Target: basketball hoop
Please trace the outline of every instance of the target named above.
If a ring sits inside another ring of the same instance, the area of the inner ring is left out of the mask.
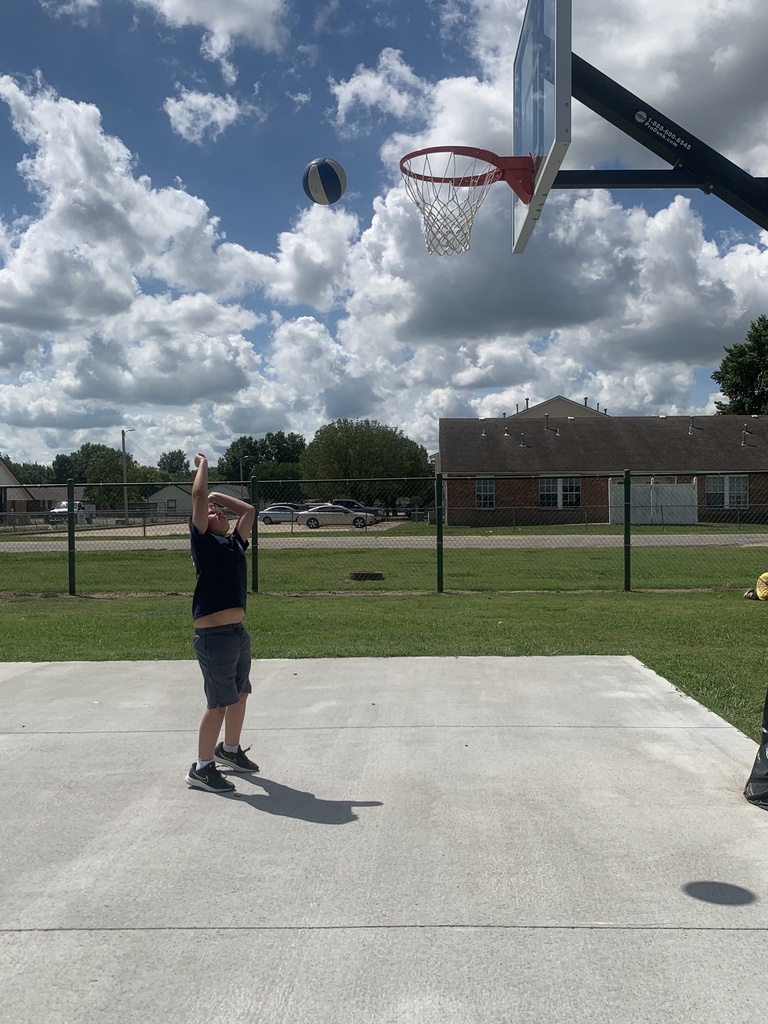
[[[406,190],[422,215],[427,252],[443,255],[468,251],[474,217],[492,183],[505,180],[524,203],[529,203],[532,195],[533,161],[531,157],[500,157],[490,151],[471,147],[450,146],[427,148],[407,154],[399,162]]]

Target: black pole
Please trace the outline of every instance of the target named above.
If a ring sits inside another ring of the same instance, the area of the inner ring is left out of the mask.
[[[443,481],[442,474],[436,472],[435,477],[436,556],[437,580],[437,593],[443,593],[444,589],[444,552],[443,529]]]
[[[68,561],[69,595],[74,596],[76,592],[75,547],[75,515],[74,492],[74,480],[70,478],[67,482],[67,500],[68,504],[67,519],[68,547]]]
[[[258,593],[259,580],[258,563],[259,546],[258,527],[259,498],[258,497],[258,480],[252,477],[251,480],[251,502],[254,506],[256,513],[253,524],[251,536],[252,558],[252,592]]]
[[[630,470],[625,470],[624,475],[624,589],[626,593],[631,590],[631,475]]]

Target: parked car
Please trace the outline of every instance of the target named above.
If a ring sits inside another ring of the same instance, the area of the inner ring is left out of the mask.
[[[373,515],[377,521],[381,520],[385,514],[384,509],[380,507],[366,506],[354,499],[343,498],[339,499],[331,499],[331,504],[343,506],[351,511],[356,511],[362,513],[367,513]]]
[[[47,524],[66,523],[69,510],[69,505],[68,501],[61,501],[47,511],[46,518]],[[81,501],[74,501],[73,505],[76,523],[92,523],[95,512],[95,505],[88,505]]]
[[[299,514],[298,510],[289,504],[276,504],[267,507],[258,514],[258,520],[265,525],[270,525],[274,523],[296,522],[297,518]]]
[[[316,529],[322,526],[352,526],[359,529],[376,524],[376,518],[373,514],[363,511],[351,510],[337,504],[327,504],[314,507],[307,511],[299,513],[296,521],[300,525],[305,525],[311,529]]]

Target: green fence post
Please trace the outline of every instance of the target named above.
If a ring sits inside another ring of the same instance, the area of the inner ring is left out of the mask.
[[[74,596],[76,592],[75,553],[75,521],[74,498],[74,480],[70,478],[67,482],[67,498],[68,504],[67,521],[68,543],[68,565],[69,595]]]
[[[254,506],[256,512],[253,523],[251,536],[252,556],[252,592],[258,593],[259,580],[258,565],[259,544],[258,533],[258,514],[259,510],[258,499],[258,479],[251,477],[251,502]]]
[[[624,473],[624,592],[631,591],[631,473],[628,469]]]
[[[443,556],[444,552],[443,537],[443,491],[442,474],[438,472],[435,476],[435,505],[436,527],[436,558],[437,580],[437,592],[442,594],[444,587],[444,565]]]

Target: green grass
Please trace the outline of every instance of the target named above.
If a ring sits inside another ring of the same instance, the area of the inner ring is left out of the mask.
[[[606,535],[623,536],[624,524],[594,523],[582,523],[550,525],[443,526],[444,537],[473,536],[528,536],[563,537],[585,535]],[[752,522],[726,522],[677,525],[632,525],[632,535],[677,535],[688,536],[726,534],[768,534],[768,523]],[[67,531],[65,526],[47,527],[0,527],[0,538],[4,543],[15,542],[21,545],[35,541],[66,538]],[[404,519],[393,521],[383,520],[387,528],[383,533],[377,530],[367,532],[362,536],[421,536],[436,537],[436,526],[425,522],[417,523]],[[80,527],[76,528],[76,542],[81,539],[94,540],[117,547],[129,537],[136,537],[135,531],[128,533],[115,532],[115,527]],[[268,544],[270,538],[289,536],[325,536],[330,531],[321,529],[313,532],[301,527],[284,524],[278,527],[260,530],[261,539]],[[188,533],[187,525],[179,525],[177,532],[162,535],[163,539],[187,539]],[[153,533],[153,524],[149,523],[144,536],[157,539],[158,534]]]
[[[592,523],[581,523],[572,524],[515,526],[510,525],[490,526],[443,526],[444,536],[483,536],[487,535],[506,536],[535,536],[564,537],[578,535],[612,535],[623,536],[624,524]],[[682,525],[632,525],[632,535],[681,535],[686,536],[745,533],[768,534],[768,524],[764,523],[706,523]],[[408,520],[397,525],[397,535],[434,535],[437,529],[434,525],[413,523]]]
[[[302,597],[255,595],[250,598],[247,618],[256,658],[530,655],[632,655],[756,740],[766,691],[764,662],[768,639],[768,607],[728,593],[674,594],[663,593],[563,594],[436,594],[420,596]],[[0,632],[0,661],[131,660],[192,659],[189,597],[155,597],[122,599],[50,597],[2,599],[3,628]]]
[[[188,550],[144,550],[128,551],[124,550],[95,551],[77,551],[75,566],[77,592],[81,594],[123,592],[166,594],[170,592],[192,592],[195,584],[194,571]],[[53,552],[0,552],[0,589],[37,593],[68,593],[68,561],[66,551]]]
[[[362,544],[339,548],[261,548],[259,555],[259,591],[279,593],[315,592],[428,591],[437,590],[436,552],[432,549],[383,548],[362,540]],[[445,548],[443,584],[446,590],[499,592],[531,590],[624,590],[624,563],[621,545],[613,548],[542,547],[534,548]],[[732,546],[633,547],[631,558],[631,589],[744,590],[768,565],[764,547]],[[194,575],[188,551],[159,549],[131,551],[78,551],[76,558],[76,590],[78,594],[121,593],[155,594],[186,593],[194,589]],[[20,552],[0,552],[0,591],[15,593],[68,593],[68,566],[66,552]],[[384,573],[381,581],[352,582],[347,577],[352,570],[374,570]]]

